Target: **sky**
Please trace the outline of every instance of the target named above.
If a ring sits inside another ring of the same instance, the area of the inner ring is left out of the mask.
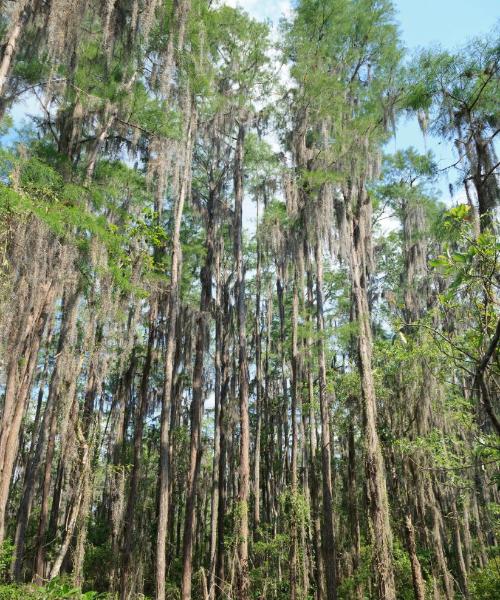
[[[490,33],[500,16],[500,0],[394,0],[403,43],[410,54],[418,48],[439,45],[446,49],[453,50],[462,46],[473,37]],[[426,145],[415,120],[408,122],[400,122],[394,146],[399,149],[412,145],[422,153],[426,147],[434,153],[439,167],[443,168],[456,161],[449,143],[430,138]],[[450,172],[450,181],[453,182],[454,174]],[[447,180],[440,186],[447,185]]]
[[[410,54],[419,48],[439,45],[446,49],[452,50],[462,46],[473,37],[488,33],[500,19],[500,0],[392,0],[396,10],[396,19],[400,29],[402,42]],[[439,169],[443,169],[456,161],[451,144],[431,137],[424,141],[416,120],[402,120],[398,123],[396,138],[391,140],[385,149],[389,153],[412,146],[420,152],[432,150]],[[276,35],[280,17],[291,17],[294,0],[222,0],[225,4],[241,7],[256,19],[270,21]],[[441,199],[451,203],[461,202],[464,198],[464,191],[457,186],[454,198],[449,198],[448,183],[454,183],[458,174],[452,169],[442,174],[437,186]],[[26,116],[37,112],[35,98],[26,97],[11,110],[15,125],[19,125],[25,120]],[[251,231],[255,228],[255,208],[251,202],[245,202],[244,217],[246,227]],[[0,141],[6,143],[11,141],[7,135]]]
[[[441,43],[444,47],[453,48],[473,36],[487,32],[491,29],[496,19],[500,18],[500,2],[496,0],[392,0],[397,12],[397,19],[400,25],[404,43],[410,48],[421,46],[426,46],[433,43]],[[256,19],[270,19],[273,23],[277,24],[281,16],[289,16],[293,5],[292,0],[226,0],[225,4],[233,6],[239,6],[244,9]]]
[[[466,44],[471,38],[489,33],[500,18],[500,0],[392,0],[396,10],[396,19],[400,29],[402,43],[410,55],[419,48],[439,45],[445,49],[454,50]],[[392,152],[412,146],[420,152],[431,150],[440,170],[454,163],[456,159],[450,144],[430,137],[425,142],[416,121],[416,119],[399,121],[396,138],[387,145],[387,152]],[[226,4],[243,8],[253,17],[260,20],[270,20],[275,28],[282,16],[289,17],[292,11],[293,1],[289,0],[226,0]],[[441,176],[437,186],[443,196],[448,196],[448,183],[455,183],[456,174],[451,170]],[[464,192],[459,187],[454,198],[441,198],[454,203],[463,201]]]

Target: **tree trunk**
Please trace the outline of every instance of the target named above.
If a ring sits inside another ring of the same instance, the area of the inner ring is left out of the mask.
[[[48,283],[41,286],[35,305],[30,312],[26,323],[20,323],[26,327],[21,333],[21,339],[10,349],[11,353],[7,369],[7,378],[4,397],[2,419],[0,426],[0,545],[4,540],[7,503],[12,475],[18,447],[22,420],[26,411],[32,377],[35,369],[38,352],[46,322],[56,294],[54,283]]]
[[[13,59],[17,50],[18,42],[21,33],[28,16],[28,0],[22,0],[14,13],[13,21],[7,34],[4,46],[2,58],[0,62],[0,100],[3,97],[11,68]]]
[[[319,502],[321,493],[317,474],[319,470],[317,467],[318,451],[317,434],[316,411],[314,407],[314,390],[313,367],[314,362],[312,352],[314,342],[310,333],[306,341],[308,358],[307,369],[307,389],[309,409],[309,452],[311,463],[311,504],[313,527],[312,535],[315,552],[315,568],[314,577],[316,585],[316,596],[317,600],[323,600],[326,598],[325,579],[325,567],[322,550],[323,546],[321,533],[320,510]],[[314,305],[313,276],[309,268],[307,274],[307,297],[309,308],[307,315],[309,331],[312,331],[312,317]]]
[[[166,318],[168,326],[164,368],[164,379],[162,395],[160,425],[160,460],[159,489],[159,507],[156,552],[156,586],[157,600],[165,600],[166,580],[166,542],[168,522],[169,496],[169,431],[170,401],[172,392],[173,370],[173,361],[175,345],[175,328],[180,302],[179,291],[181,271],[182,255],[180,240],[180,229],[185,200],[189,190],[191,159],[195,119],[194,110],[188,117],[185,141],[184,165],[181,177],[179,192],[175,202],[174,211],[174,221],[172,235],[171,283],[166,313]]]
[[[36,549],[36,555],[34,569],[35,582],[41,584],[45,575],[45,551],[50,499],[50,490],[52,475],[52,465],[55,449],[58,413],[62,408],[62,404],[72,397],[71,393],[74,388],[72,380],[74,376],[74,365],[76,334],[79,293],[79,289],[67,290],[63,304],[63,314],[60,334],[58,344],[57,360],[51,378],[46,409],[49,415],[45,461],[42,483],[41,507],[37,534]]]
[[[27,530],[35,491],[35,482],[38,472],[47,434],[48,419],[51,411],[46,403],[43,412],[43,416],[40,422],[44,389],[47,383],[49,350],[52,337],[52,328],[50,328],[46,342],[46,356],[43,371],[43,377],[40,381],[37,410],[33,435],[28,464],[26,469],[21,500],[17,515],[17,522],[15,538],[15,551],[12,572],[13,580],[21,583]]]
[[[253,524],[254,530],[254,540],[258,540],[260,523],[260,508],[261,500],[260,495],[261,443],[262,417],[262,398],[263,394],[262,375],[262,347],[261,324],[261,254],[259,230],[259,200],[257,196],[256,233],[257,247],[256,284],[255,313],[255,365],[256,373],[255,377],[256,385],[256,415],[257,421],[256,425],[254,455],[254,520]]]
[[[359,575],[358,570],[361,563],[361,540],[358,505],[357,490],[356,465],[354,431],[353,422],[354,416],[352,413],[348,431],[348,489],[349,511],[351,530],[352,557],[353,573],[356,578]],[[356,598],[362,600],[364,595],[361,583],[357,583],[355,591]]]
[[[351,274],[358,324],[358,362],[362,389],[365,444],[365,454],[371,534],[374,552],[374,562],[379,600],[396,600],[396,596],[392,558],[392,539],[384,462],[377,429],[377,409],[372,367],[372,338],[365,265],[366,257],[365,236],[370,240],[371,232],[371,224],[367,205],[370,201],[366,193],[360,192],[359,220],[352,218]]]
[[[208,318],[211,304],[213,262],[214,258],[215,194],[214,190],[210,190],[207,207],[206,248],[206,254],[205,263],[201,271],[201,287],[200,308],[197,323],[197,333],[192,392],[191,419],[190,459],[188,476],[183,551],[183,570],[181,588],[181,600],[191,600],[193,534],[195,527],[195,516],[196,494],[202,450],[201,445],[201,424],[203,408],[204,383],[203,378],[204,358],[208,340],[209,330]]]
[[[425,600],[425,583],[423,579],[420,563],[416,551],[415,534],[411,517],[412,516],[408,513],[405,518],[405,526],[407,541],[408,551],[410,559],[414,592],[415,600]]]
[[[292,315],[291,319],[292,331],[291,363],[292,369],[291,400],[291,415],[292,437],[291,460],[291,501],[290,524],[290,596],[291,600],[295,600],[302,595],[298,586],[298,538],[297,521],[298,515],[295,514],[294,507],[296,506],[298,490],[297,458],[298,450],[297,415],[297,405],[299,390],[299,370],[298,341],[297,339],[299,299],[297,266],[294,270],[292,311]]]
[[[157,309],[157,298],[153,297],[150,304],[148,341],[145,360],[141,375],[139,408],[136,414],[134,432],[132,469],[130,479],[130,485],[124,521],[124,535],[122,547],[122,560],[120,578],[120,600],[127,600],[131,587],[130,566],[133,558],[134,548],[134,536],[137,532],[134,518],[141,461],[144,424],[148,406],[149,395],[148,386],[153,359],[153,349],[155,341],[155,325]]]
[[[239,535],[238,550],[237,591],[239,600],[248,600],[250,591],[248,556],[248,538],[249,534],[248,511],[250,481],[250,434],[248,404],[248,383],[246,337],[245,277],[244,272],[242,238],[243,168],[243,149],[245,134],[245,128],[240,123],[237,138],[234,171],[234,194],[235,198],[234,219],[234,251],[236,263],[236,275],[235,298],[238,321],[238,360],[240,431],[239,489],[238,494],[238,531]]]
[[[322,475],[323,513],[322,547],[325,569],[327,600],[337,600],[336,559],[333,518],[332,461],[330,427],[330,405],[326,379],[326,364],[324,342],[323,281],[322,244],[318,239],[315,249],[316,275],[316,320],[318,335],[318,362],[319,370],[318,377],[320,410],[321,414],[321,453]]]
[[[226,567],[224,534],[225,530],[224,523],[226,507],[227,489],[227,482],[226,478],[229,430],[228,423],[229,419],[228,402],[230,383],[229,360],[229,342],[231,318],[231,310],[229,304],[229,295],[228,282],[225,281],[222,291],[221,324],[220,328],[221,336],[221,382],[219,419],[220,425],[220,454],[218,476],[218,490],[217,539],[215,575],[215,594],[217,599],[225,596]]]

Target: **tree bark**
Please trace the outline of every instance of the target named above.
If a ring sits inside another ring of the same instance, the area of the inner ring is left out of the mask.
[[[204,383],[203,379],[204,359],[207,346],[209,331],[208,317],[211,305],[212,287],[212,278],[214,254],[215,200],[215,190],[210,189],[207,208],[206,243],[205,241],[206,254],[205,263],[201,271],[201,287],[200,308],[197,323],[197,335],[192,389],[190,453],[190,460],[188,476],[183,551],[183,570],[181,588],[181,600],[190,600],[191,596],[193,537],[195,526],[195,511],[197,487],[201,457],[201,424],[203,408]]]
[[[244,272],[242,238],[243,169],[245,128],[241,123],[238,129],[234,169],[234,194],[235,198],[234,219],[234,250],[236,265],[236,275],[235,298],[238,321],[238,358],[240,441],[239,480],[238,501],[238,532],[239,536],[238,551],[237,586],[239,600],[248,600],[250,592],[249,569],[248,561],[249,525],[248,521],[250,481],[250,431],[248,405],[248,375],[246,339],[245,277]]]
[[[358,221],[351,216],[352,235],[351,256],[350,262],[353,293],[358,323],[358,361],[361,383],[363,405],[366,476],[367,480],[371,534],[374,552],[374,563],[379,600],[396,600],[396,595],[392,557],[392,539],[384,462],[377,427],[377,408],[372,367],[372,338],[365,265],[366,259],[366,237],[370,241],[371,231],[368,208],[369,198],[364,192],[360,191],[358,214]]]
[[[7,85],[13,59],[17,50],[18,42],[24,25],[28,16],[28,0],[22,0],[15,11],[13,20],[7,34],[2,57],[0,64],[0,99],[3,97],[6,85]]]
[[[179,193],[175,201],[172,240],[171,283],[167,306],[166,317],[168,325],[164,367],[164,378],[160,422],[160,449],[159,506],[156,551],[156,588],[157,600],[165,600],[166,584],[166,542],[168,522],[169,496],[169,433],[170,401],[172,392],[173,370],[173,361],[175,346],[175,330],[180,301],[179,291],[181,271],[182,255],[180,240],[180,229],[185,200],[187,195],[190,178],[191,159],[195,119],[194,109],[188,116],[185,140],[184,164],[181,177]]]
[[[321,458],[322,472],[323,516],[322,545],[323,557],[325,568],[327,600],[337,600],[336,554],[333,518],[332,460],[330,426],[330,404],[326,378],[326,364],[324,344],[325,333],[324,328],[323,287],[323,266],[322,245],[319,239],[315,247],[316,277],[316,322],[318,334],[318,343],[317,341],[319,371],[318,376],[319,398],[321,417]]]
[[[297,516],[294,510],[297,501],[298,487],[297,459],[298,449],[297,412],[297,406],[299,390],[299,367],[298,344],[298,319],[299,301],[298,278],[297,267],[294,268],[293,292],[291,324],[292,328],[291,360],[292,372],[291,399],[291,415],[292,437],[291,460],[291,491],[290,534],[290,569],[289,573],[290,581],[290,596],[291,600],[295,600],[302,596],[301,591],[298,585],[298,541]]]
[[[47,532],[50,497],[50,490],[52,475],[52,464],[54,457],[58,414],[64,402],[72,398],[71,393],[74,388],[72,381],[74,374],[74,364],[76,333],[79,290],[75,289],[67,291],[63,306],[63,314],[60,334],[58,344],[58,356],[51,379],[46,409],[50,415],[48,424],[46,453],[42,484],[42,490],[41,507],[37,535],[35,564],[34,568],[35,582],[41,584],[45,575],[45,537]]]
[[[2,420],[0,426],[0,544],[4,541],[6,513],[10,485],[19,442],[19,437],[22,421],[26,410],[32,377],[36,366],[36,362],[43,332],[56,295],[56,289],[53,282],[48,282],[40,287],[37,299],[29,313],[26,322],[21,321],[20,339],[16,339],[10,349],[10,357],[7,369],[7,378],[3,406]]]
[[[425,583],[423,579],[420,562],[417,555],[416,550],[415,534],[411,517],[412,516],[408,513],[405,518],[405,526],[407,541],[408,551],[410,559],[414,592],[415,600],[425,600]]]
[[[153,349],[155,341],[156,330],[155,325],[157,309],[157,298],[153,297],[150,304],[148,340],[145,361],[143,367],[139,392],[140,396],[139,405],[135,419],[133,450],[133,459],[129,490],[124,522],[124,537],[121,551],[122,555],[120,578],[120,600],[128,600],[131,586],[130,567],[133,558],[134,548],[134,534],[138,533],[135,524],[135,509],[137,498],[137,492],[141,462],[143,437],[144,423],[148,407],[149,395],[148,385],[153,359]]]

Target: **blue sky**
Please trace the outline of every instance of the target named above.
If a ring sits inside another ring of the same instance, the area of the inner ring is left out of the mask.
[[[500,17],[500,0],[393,0],[403,43],[410,54],[419,48],[439,45],[446,49],[453,50],[464,45],[470,39],[490,32]],[[425,143],[416,120],[408,121],[403,120],[399,124],[396,139],[388,143],[387,152],[412,146],[421,152],[430,149],[433,153],[440,169],[455,162],[453,150],[448,143],[429,137]],[[243,8],[255,18],[270,20],[276,25],[281,17],[291,15],[292,0],[225,0],[226,4]],[[441,176],[438,186],[444,199],[450,201],[448,194],[448,182],[455,183],[456,174],[452,170]],[[463,199],[463,191],[458,189],[453,201],[458,202]]]
[[[418,48],[436,45],[452,50],[463,45],[472,38],[490,32],[500,16],[500,2],[496,0],[395,0],[394,4],[397,10],[402,40],[409,52]],[[389,151],[412,145],[422,152],[425,150],[423,139],[416,121],[404,122],[399,125],[396,141],[389,145]],[[427,148],[433,151],[440,168],[448,166],[456,160],[449,143],[430,138],[427,142]],[[448,180],[453,183],[457,174],[450,170],[448,176],[443,174],[440,187],[444,191],[448,186]],[[456,201],[463,197],[463,191],[459,190]]]
[[[409,53],[421,47],[427,47],[439,44],[444,48],[452,50],[463,45],[471,38],[488,33],[500,19],[500,0],[393,0],[401,33],[401,38]],[[453,150],[449,143],[429,137],[425,143],[416,121],[401,120],[398,126],[397,135],[387,146],[387,152],[391,152],[411,146],[422,152],[429,148],[434,154],[438,165],[441,169],[455,162]],[[271,20],[276,27],[282,16],[291,16],[293,0],[222,0],[228,5],[241,7],[255,18],[262,20]],[[33,97],[25,97],[11,111],[15,124],[20,125],[27,115],[36,113],[38,109]],[[438,186],[441,198],[451,203],[448,192],[448,183],[455,183],[457,173],[452,169],[441,176]],[[464,191],[457,187],[456,195],[453,199],[454,203],[463,201]],[[12,140],[12,134],[3,137],[2,144]],[[250,222],[254,220],[249,210],[248,218]]]
[[[496,0],[395,0],[394,4],[398,13],[398,20],[401,27],[402,38],[407,48],[414,48],[420,46],[427,46],[434,43],[439,43],[443,46],[451,49],[462,44],[472,37],[486,33],[491,30],[495,22],[500,16],[500,2]]]
[[[496,0],[393,0],[398,16],[404,43],[410,48],[427,45],[436,42],[450,48],[460,45],[470,37],[486,32],[491,29],[496,19],[500,18],[500,2]],[[281,15],[289,15],[293,0],[226,0],[226,4],[243,8],[256,18],[261,19],[269,19],[277,23]]]

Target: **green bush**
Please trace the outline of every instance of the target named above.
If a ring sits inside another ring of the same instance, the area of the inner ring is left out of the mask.
[[[474,600],[498,600],[500,597],[500,558],[496,558],[491,560],[485,568],[478,571],[471,576],[470,581],[470,598]]]
[[[14,546],[8,538],[0,546],[0,582],[4,582],[8,579],[10,567],[12,562]]]
[[[91,591],[83,593],[80,589],[74,586],[68,578],[62,577],[53,579],[52,581],[41,587],[30,584],[25,585],[11,584],[0,585],[0,600],[98,600],[96,599],[104,600],[107,595],[100,595],[95,592]]]
[[[26,586],[13,585],[0,585],[0,600],[28,600],[35,597],[29,591]]]

